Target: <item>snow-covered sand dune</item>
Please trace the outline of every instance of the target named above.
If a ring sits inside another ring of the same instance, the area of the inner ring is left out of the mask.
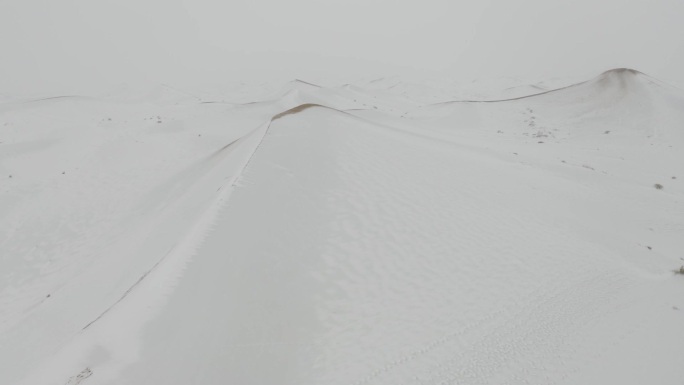
[[[120,95],[108,99],[66,98],[0,104],[0,342],[0,384],[454,384],[679,384],[684,378],[684,277],[672,273],[684,263],[684,92],[635,71],[620,68],[579,84],[530,96],[491,101],[426,102],[431,84],[405,86],[394,80],[327,88],[296,80],[252,103],[213,103],[164,87],[133,103]],[[424,93],[411,98],[410,89]]]

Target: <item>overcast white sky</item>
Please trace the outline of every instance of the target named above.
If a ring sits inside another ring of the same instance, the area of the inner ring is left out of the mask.
[[[161,81],[177,85],[239,79],[256,79],[393,75],[416,70],[442,71],[461,78],[516,76],[539,80],[557,76],[591,76],[612,67],[632,67],[684,88],[684,1],[680,0],[491,0],[487,1],[427,0],[415,1],[393,0],[0,0],[0,93],[23,93],[42,92],[87,93],[123,82]]]

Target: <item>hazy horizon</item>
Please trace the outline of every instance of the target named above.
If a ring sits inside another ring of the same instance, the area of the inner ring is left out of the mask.
[[[240,80],[269,80],[295,78],[325,78],[338,79],[398,75],[443,76],[463,80],[506,76],[537,80],[553,77],[589,77],[611,68],[624,67],[634,68],[676,86],[684,87],[684,76],[679,69],[684,65],[684,29],[677,18],[684,13],[684,3],[672,0],[619,2],[614,0],[595,2],[585,0],[552,4],[539,0],[528,0],[512,3],[499,0],[454,2],[438,0],[420,2],[332,1],[295,0],[287,3],[238,1],[226,4],[217,0],[150,0],[142,2],[66,0],[62,2],[5,0],[0,3],[0,41],[4,50],[0,68],[0,92],[4,94],[49,93],[93,93],[124,82],[164,82],[178,86]]]

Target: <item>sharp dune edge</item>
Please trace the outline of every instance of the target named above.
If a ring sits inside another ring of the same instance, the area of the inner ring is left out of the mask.
[[[610,89],[616,87],[626,91],[627,88],[639,81],[646,81],[653,84],[659,83],[654,79],[636,70],[625,68],[618,68],[606,71],[594,79],[588,81],[582,82],[559,88],[517,97],[504,99],[486,100],[458,100],[438,103],[438,104],[461,103],[493,103],[510,101],[536,97],[549,94],[557,93],[565,90],[583,87],[596,87],[600,89]]]
[[[164,86],[151,91],[117,92],[102,98],[49,97],[38,103],[4,102],[0,108],[0,335],[0,384],[300,384],[680,384],[684,376],[684,332],[684,278],[676,273],[684,259],[684,92],[631,69],[614,69],[582,83],[526,96],[484,101],[460,100],[443,88],[391,79],[327,88],[296,79],[285,86],[223,94],[217,103]],[[433,94],[457,101],[432,103]],[[247,94],[263,95],[261,99],[245,100]]]

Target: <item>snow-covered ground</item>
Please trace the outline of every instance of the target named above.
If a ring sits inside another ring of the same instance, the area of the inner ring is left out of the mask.
[[[33,100],[4,97],[0,106],[0,385],[111,385],[232,384],[238,385],[373,384],[682,384],[684,377],[684,276],[672,273],[684,263],[684,92],[636,71],[619,69],[571,86],[558,81],[528,85],[498,81],[499,87],[387,78],[329,87],[298,80],[283,84],[244,85],[190,93],[164,85],[122,88],[94,97],[67,96]]]

